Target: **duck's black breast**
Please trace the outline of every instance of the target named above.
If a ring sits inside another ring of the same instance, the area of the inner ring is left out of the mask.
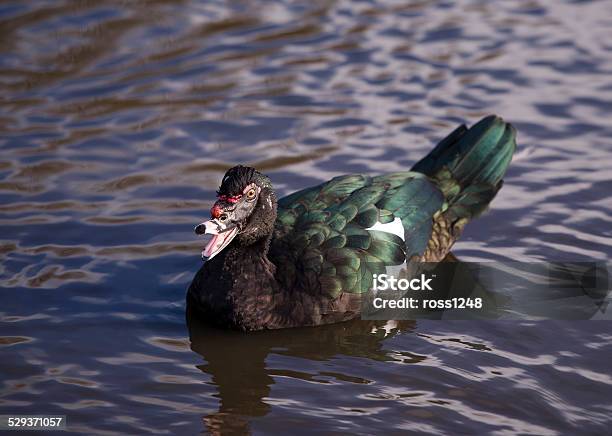
[[[232,311],[230,299],[225,297],[227,290],[231,284],[231,278],[222,272],[222,262],[213,262],[216,258],[211,261],[204,263],[194,277],[187,293],[187,300],[189,308],[197,313],[200,318],[210,324],[221,326],[229,326],[231,323],[231,313]]]
[[[278,328],[279,318],[279,308],[282,304],[284,294],[280,290],[274,278],[274,266],[267,259],[248,249],[231,247],[227,249],[211,260],[205,263],[196,274],[188,290],[188,301],[194,305],[201,318],[208,323],[222,327],[243,330],[258,330],[268,328]]]

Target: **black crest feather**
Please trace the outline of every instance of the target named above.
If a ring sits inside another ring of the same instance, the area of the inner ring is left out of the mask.
[[[224,176],[218,191],[217,190],[217,195],[225,195],[232,196],[241,194],[246,186],[252,183],[255,183],[262,188],[267,187],[272,187],[271,183],[268,177],[256,171],[255,168],[238,165],[228,170]]]

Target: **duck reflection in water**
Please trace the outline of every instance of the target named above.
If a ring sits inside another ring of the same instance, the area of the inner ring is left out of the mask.
[[[208,433],[215,434],[230,433],[244,434],[249,433],[250,419],[267,415],[272,407],[264,400],[269,397],[275,376],[288,375],[292,377],[310,380],[331,375],[322,373],[313,375],[296,370],[274,369],[265,364],[270,353],[318,361],[330,359],[337,355],[358,357],[381,361],[394,360],[384,348],[384,339],[403,333],[413,332],[415,321],[370,321],[354,320],[343,323],[310,328],[298,328],[245,333],[215,329],[205,324],[194,315],[188,304],[187,319],[192,350],[201,355],[206,362],[197,368],[212,377],[212,382],[218,387],[219,410],[203,418]],[[343,378],[340,373],[332,376]],[[369,381],[360,379],[364,384]],[[352,380],[352,376],[343,376]]]

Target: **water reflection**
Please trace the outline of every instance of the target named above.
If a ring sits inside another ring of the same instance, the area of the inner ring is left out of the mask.
[[[216,395],[219,399],[219,410],[204,419],[208,431],[214,434],[229,432],[248,433],[251,418],[264,416],[270,412],[271,406],[266,400],[270,395],[270,388],[275,383],[273,377],[291,377],[323,384],[329,383],[328,379],[338,379],[355,383],[369,384],[374,382],[349,375],[324,373],[313,374],[296,369],[290,370],[279,370],[268,366],[265,361],[271,353],[318,361],[328,360],[338,355],[370,359],[376,361],[389,361],[396,360],[390,351],[383,348],[384,340],[399,334],[412,332],[416,324],[412,321],[387,322],[357,320],[315,328],[301,328],[259,332],[249,334],[219,330],[208,326],[196,317],[188,306],[187,319],[192,350],[203,356],[206,363],[197,367],[212,377],[212,381],[218,390]],[[299,392],[295,392],[296,398],[300,397]]]

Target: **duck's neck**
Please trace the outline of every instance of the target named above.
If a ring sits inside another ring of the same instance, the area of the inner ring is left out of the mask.
[[[241,276],[241,273],[249,273],[249,269],[255,269],[259,270],[262,268],[266,271],[274,275],[275,269],[274,265],[268,258],[268,253],[271,239],[271,235],[267,236],[247,245],[241,244],[242,241],[239,235],[235,244],[232,244],[228,247],[224,262],[225,269],[231,269],[232,275]]]
[[[265,328],[272,322],[272,315],[277,303],[278,286],[275,277],[275,265],[266,257],[271,237],[266,237],[248,245],[233,243],[225,249],[225,256],[219,256],[218,265],[211,265],[212,274],[208,274],[207,292],[209,296],[216,300],[213,304],[220,305],[219,309],[225,312],[229,322],[240,328],[245,328],[249,330]],[[209,293],[212,288],[214,292]]]

